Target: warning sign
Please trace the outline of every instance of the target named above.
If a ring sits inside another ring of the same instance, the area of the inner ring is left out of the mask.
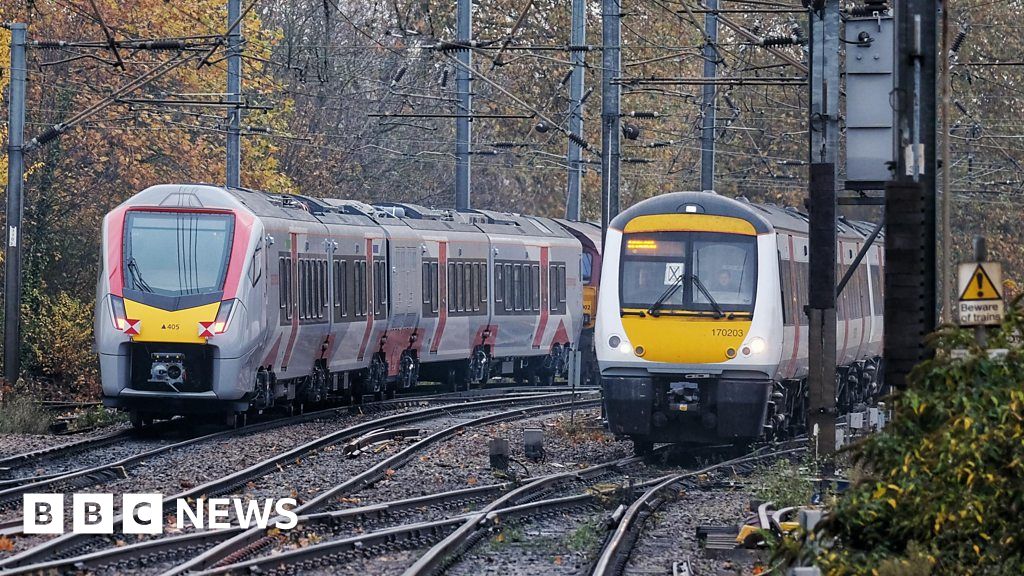
[[[1004,304],[1001,293],[1002,277],[1000,262],[972,262],[960,264],[958,273],[959,313],[960,324],[965,326],[998,325],[1002,320],[1004,312]]]

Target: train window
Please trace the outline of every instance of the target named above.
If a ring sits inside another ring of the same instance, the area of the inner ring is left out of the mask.
[[[304,320],[306,316],[306,286],[305,261],[300,258],[297,262],[298,284],[298,315],[300,320]]]
[[[564,264],[558,266],[558,284],[559,298],[558,300],[560,304],[565,304],[567,295],[566,284],[566,267]]]
[[[366,262],[362,260],[354,262],[354,315],[359,318],[366,315],[366,280],[365,276],[366,272],[365,266]]]
[[[534,296],[534,310],[541,310],[541,264],[534,264],[534,287],[530,291]]]
[[[279,279],[278,283],[279,289],[279,305],[280,309],[285,310],[287,309],[288,288],[288,267],[286,258],[282,257],[279,260]]]
[[[479,295],[479,300],[481,304],[486,304],[488,296],[488,283],[487,264],[485,262],[480,264],[480,269],[479,280],[480,284]],[[485,305],[484,309],[486,309]]]
[[[431,310],[433,313],[437,313],[439,309],[439,290],[438,267],[438,263],[433,261],[430,265],[430,280],[431,298],[430,302],[431,306]]]
[[[456,272],[454,281],[456,298],[456,311],[464,311],[464,284],[463,280],[465,271],[463,263],[456,263]]]
[[[456,292],[457,283],[456,274],[456,267],[455,263],[449,263],[447,274],[448,311],[452,312],[456,311],[456,303],[457,305]]]
[[[500,264],[495,264],[494,269],[494,275],[495,279],[494,288],[494,303],[503,302],[504,289],[503,276],[503,266]]]
[[[793,298],[792,289],[792,280],[790,266],[790,261],[782,259],[780,251],[779,255],[780,287],[782,314],[784,325],[793,325],[793,319],[792,315],[794,308],[792,301],[787,299]]]
[[[345,275],[347,262],[343,260],[334,260],[334,305],[335,311],[334,316],[338,321],[348,315],[346,293]]]
[[[532,277],[532,267],[529,265],[523,265],[523,290],[524,310],[532,310],[532,290],[533,286]]]
[[[592,254],[585,252],[581,254],[581,266],[580,270],[581,280],[582,284],[590,284],[592,279],[593,259]]]
[[[311,285],[311,299],[310,318],[314,319],[319,318],[321,301],[320,298],[320,275],[319,262],[312,259],[309,263],[310,267]]]
[[[504,264],[505,298],[504,307],[506,311],[510,311],[514,310],[515,294],[514,295],[513,268],[511,263]]]
[[[471,276],[469,280],[470,284],[471,303],[473,311],[480,311],[480,294],[479,285],[480,269],[481,267],[479,263],[473,263],[471,266]]]
[[[381,284],[382,288],[381,309],[382,313],[387,314],[390,301],[390,286],[388,270],[388,266],[386,261],[381,261]]]
[[[463,286],[463,298],[466,308],[466,312],[473,312],[473,303],[476,302],[476,298],[473,294],[473,268],[474,264],[470,262],[466,262],[463,272],[462,284]]]
[[[556,273],[557,275],[557,266],[550,264],[548,272],[548,288],[549,302],[548,300],[549,310],[553,311],[557,309],[557,302],[558,298]]]
[[[518,311],[523,310],[522,270],[522,265],[517,263],[514,267],[513,272],[514,309]]]
[[[422,265],[421,285],[422,291],[422,303],[426,305],[430,305],[432,292],[430,285],[430,263],[425,261]]]
[[[878,265],[870,265],[871,297],[872,295],[872,312],[874,316],[878,316],[882,315],[882,311],[883,305],[881,295],[881,277]]]

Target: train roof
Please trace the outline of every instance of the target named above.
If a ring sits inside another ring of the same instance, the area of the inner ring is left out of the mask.
[[[805,234],[809,232],[809,214],[794,208],[768,204],[753,203],[745,198],[734,199],[719,195],[713,192],[677,192],[657,196],[640,202],[619,214],[612,222],[611,226],[620,230],[631,220],[639,216],[672,213],[697,213],[739,218],[750,221],[757,233],[765,233],[775,230],[784,230]],[[864,239],[873,231],[875,224],[867,222],[848,220],[841,217],[836,222],[838,237]]]

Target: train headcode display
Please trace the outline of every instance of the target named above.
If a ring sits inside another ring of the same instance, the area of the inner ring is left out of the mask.
[[[976,326],[999,325],[1003,318],[1005,306],[1001,292],[1002,282],[1001,264],[996,262],[969,262],[958,265],[958,317],[960,326]]]

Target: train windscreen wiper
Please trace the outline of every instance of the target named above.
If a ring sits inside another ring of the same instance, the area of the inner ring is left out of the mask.
[[[686,276],[685,273],[680,273],[669,287],[647,310],[648,315],[658,316],[658,311],[671,296],[682,286]]]
[[[725,314],[720,306],[696,275],[692,275],[692,277],[694,284],[707,299],[714,309],[716,313],[716,318],[722,318]]]
[[[143,291],[152,293],[153,291],[143,278],[136,261],[134,257],[130,257],[127,264],[127,269],[130,275],[133,289],[138,289]]]

